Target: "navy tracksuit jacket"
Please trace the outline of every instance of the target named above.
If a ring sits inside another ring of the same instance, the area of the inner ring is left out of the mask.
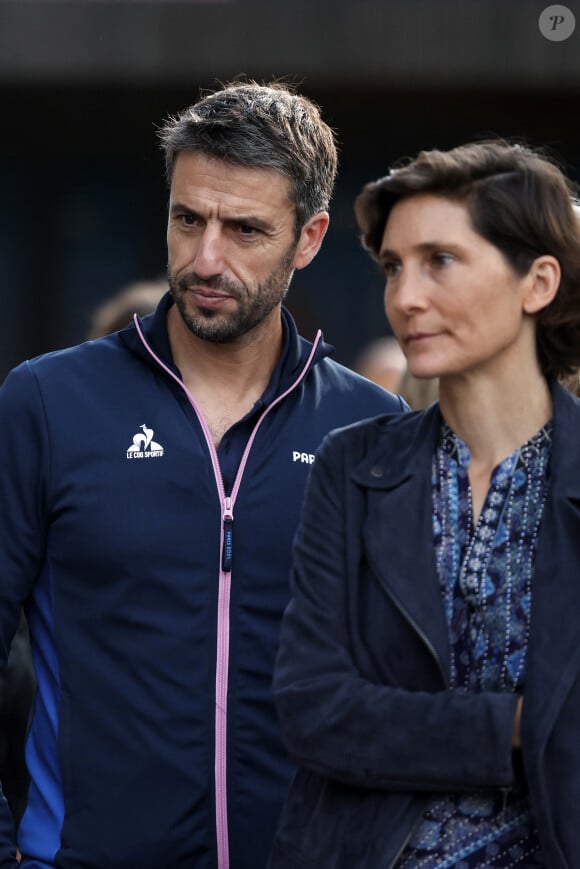
[[[9,375],[0,392],[2,447],[0,454],[0,664],[4,665],[22,603],[28,615],[38,689],[25,753],[32,780],[18,837],[23,869],[260,869],[266,864],[278,816],[292,770],[282,744],[271,695],[271,678],[281,615],[287,602],[291,549],[307,475],[315,451],[328,430],[380,413],[404,409],[404,403],[327,358],[329,348],[320,341],[314,346],[299,338],[290,316],[284,311],[286,349],[272,386],[276,395],[244,421],[249,437],[230,491],[226,495],[218,459],[204,422],[173,367],[165,326],[167,296],[153,315],[115,335],[23,363]],[[0,813],[0,866],[16,866],[10,817],[5,806]]]

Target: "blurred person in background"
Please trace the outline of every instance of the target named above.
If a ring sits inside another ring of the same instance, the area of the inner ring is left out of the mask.
[[[399,393],[401,383],[407,367],[406,359],[396,338],[392,336],[386,336],[373,340],[361,350],[355,360],[353,367],[359,374],[393,392]]]
[[[378,338],[366,345],[355,359],[353,367],[358,373],[382,387],[398,394],[404,399],[412,410],[421,410],[436,401],[439,393],[439,381],[437,377],[416,377],[412,374],[400,344],[391,334],[382,338]]]
[[[130,323],[135,315],[142,317],[154,311],[162,297],[168,290],[167,278],[163,277],[155,280],[147,281],[138,281],[130,284],[111,297],[107,299],[95,309],[92,315],[87,337],[90,340],[107,335],[122,329]]]
[[[438,400],[439,390],[439,379],[435,377],[418,378],[413,375],[410,368],[407,366],[400,383],[398,391],[399,393],[413,410],[418,410],[425,409],[434,402]]]
[[[396,338],[391,335],[374,340],[364,347],[355,360],[353,367],[359,374],[389,390],[399,394],[414,411],[425,408],[438,399],[438,378],[418,378],[413,375],[407,364],[405,356]]]
[[[265,867],[281,805],[293,770],[281,738],[270,689],[281,615],[287,603],[291,549],[304,489],[316,449],[329,430],[378,413],[404,410],[404,402],[328,358],[331,351],[319,332],[312,344],[301,338],[283,304],[294,270],[305,268],[317,254],[326,232],[337,163],[334,136],[311,101],[279,85],[238,84],[207,94],[161,129],[170,194],[167,234],[169,291],[150,315],[109,336],[23,363],[9,375],[0,391],[3,436],[0,475],[0,649],[7,650],[23,604],[28,616],[38,690],[26,748],[32,784],[18,834],[23,867],[71,869],[258,869]],[[17,866],[13,822],[5,805],[0,813],[0,865]]]
[[[439,402],[421,412],[366,421],[331,434],[317,453],[296,538],[290,603],[283,620],[273,687],[289,752],[300,766],[283,811],[271,862],[272,869],[319,867],[350,869],[456,867],[577,869],[580,865],[580,581],[580,401],[556,382],[580,364],[580,230],[570,202],[574,187],[552,161],[526,147],[495,141],[465,145],[448,152],[428,151],[365,188],[357,200],[356,213],[366,246],[384,270],[386,313],[415,377],[439,377]]]

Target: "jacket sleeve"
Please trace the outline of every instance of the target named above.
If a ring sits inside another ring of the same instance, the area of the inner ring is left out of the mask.
[[[352,653],[346,589],[350,559],[346,544],[345,514],[348,495],[344,481],[347,469],[338,437],[331,435],[324,443],[313,466],[295,544],[292,578],[292,597],[282,621],[280,645],[274,677],[274,688],[280,721],[290,754],[300,765],[331,779],[361,787],[403,790],[453,790],[510,786],[513,777],[511,740],[517,695],[494,693],[468,694],[443,690],[432,693],[372,682],[355,667]]]
[[[2,439],[0,453],[0,670],[5,673],[11,644],[19,622],[22,607],[30,593],[44,558],[46,534],[46,515],[47,449],[46,426],[39,388],[27,362],[9,374],[0,391],[0,419],[2,423]],[[0,866],[17,866],[13,823],[7,803],[0,792]]]

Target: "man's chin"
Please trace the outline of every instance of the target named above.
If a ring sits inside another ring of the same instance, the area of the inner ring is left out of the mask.
[[[236,325],[228,322],[227,318],[221,317],[214,312],[210,312],[207,316],[203,316],[203,312],[199,312],[197,316],[191,316],[183,317],[184,322],[189,331],[196,337],[202,340],[214,343],[227,343],[235,340],[240,336],[240,332]]]

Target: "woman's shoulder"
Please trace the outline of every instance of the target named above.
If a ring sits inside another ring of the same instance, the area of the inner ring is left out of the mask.
[[[326,436],[319,452],[327,457],[339,453],[355,457],[365,455],[375,447],[390,449],[400,445],[415,443],[417,438],[427,437],[429,431],[439,426],[440,418],[438,404],[434,404],[425,410],[385,414],[362,420],[332,431]]]

